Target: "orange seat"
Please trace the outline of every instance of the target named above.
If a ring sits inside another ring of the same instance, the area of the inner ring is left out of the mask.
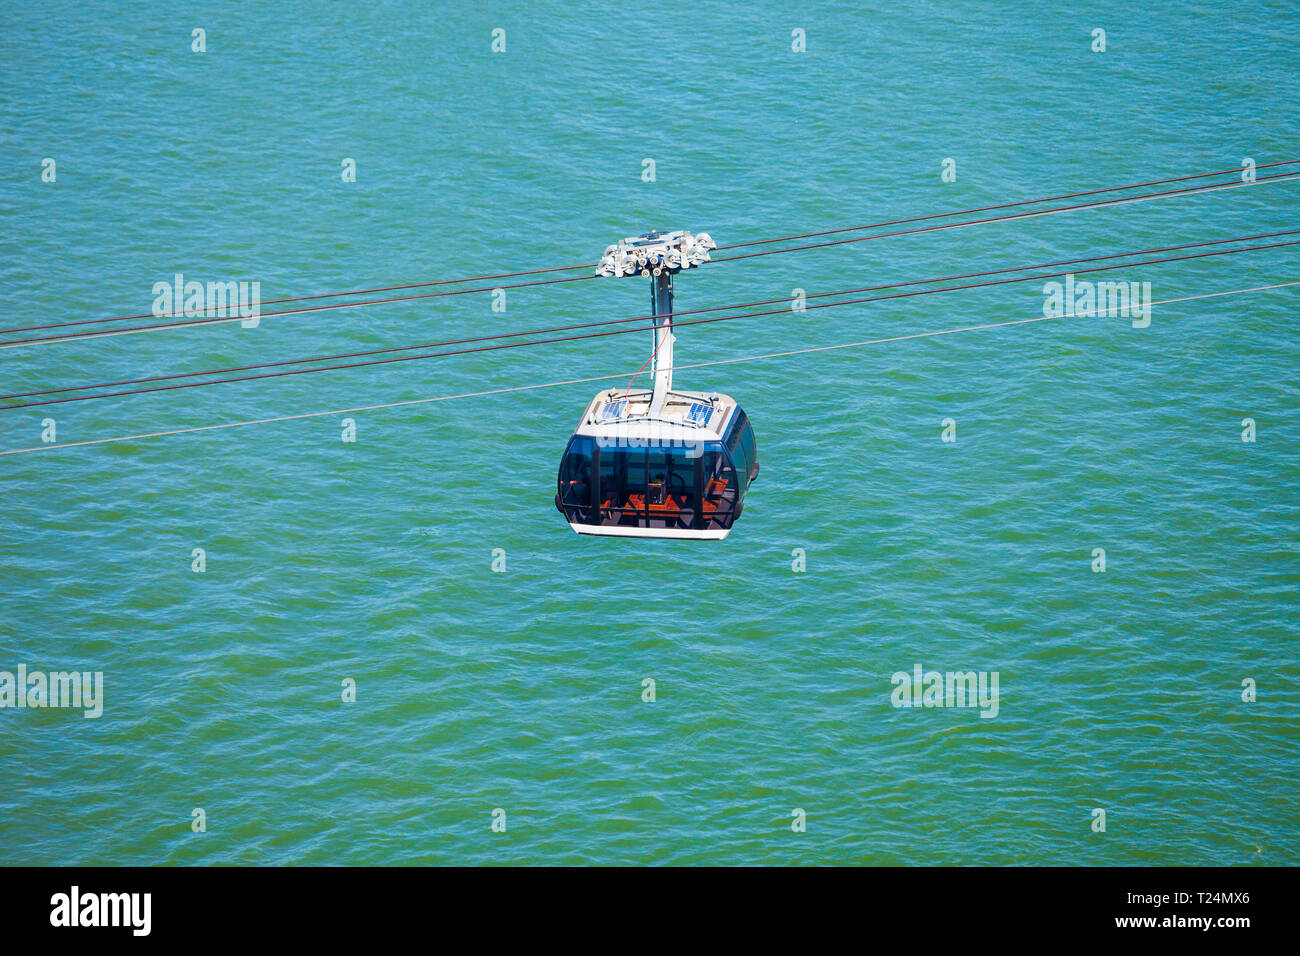
[[[718,498],[724,493],[728,485],[728,478],[712,478],[706,483],[705,497],[702,503],[702,512],[707,515],[711,515],[717,511],[718,505],[716,501],[710,500],[711,497]]]

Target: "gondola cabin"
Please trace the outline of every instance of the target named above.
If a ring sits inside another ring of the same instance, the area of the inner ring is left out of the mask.
[[[636,374],[625,388],[601,392],[588,404],[567,446],[559,468],[555,504],[575,532],[587,535],[722,540],[742,513],[746,490],[759,471],[754,434],[744,411],[727,395],[673,389],[673,276],[707,262],[715,245],[708,233],[650,232],[609,246],[597,267],[596,276],[650,276],[652,348],[648,363],[654,387],[632,392]]]
[[[596,395],[583,414],[561,460],[555,504],[577,534],[719,540],[725,538],[742,512],[746,490],[759,471],[754,434],[745,412],[728,395],[670,390],[658,403],[654,391],[612,389]]]

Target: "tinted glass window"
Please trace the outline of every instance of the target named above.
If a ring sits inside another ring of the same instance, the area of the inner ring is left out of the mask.
[[[740,446],[744,454],[747,463],[746,468],[747,476],[751,476],[757,463],[756,442],[751,424],[746,420],[740,439]]]
[[[587,511],[591,507],[593,487],[592,452],[594,443],[591,438],[579,436],[571,442],[562,461],[559,476],[559,494],[560,502],[570,520],[582,520],[588,517]],[[577,509],[571,513],[570,508]]]
[[[742,494],[752,469],[752,462],[747,456],[746,446],[743,440],[744,436],[749,430],[748,420],[743,410],[738,409],[727,439],[727,444],[737,471]]]
[[[583,523],[668,528],[709,528],[730,527],[745,484],[743,476],[733,468],[725,446],[719,442],[689,445],[646,445],[631,443],[603,443],[587,436],[577,436],[570,442],[559,471],[559,500],[568,520]]]
[[[702,521],[704,527],[729,527],[734,519],[735,505],[742,492],[742,486],[738,484],[737,475],[721,445],[717,443],[710,443],[704,452],[702,464]]]
[[[617,508],[623,504],[626,497],[625,492],[627,468],[626,456],[620,455],[608,448],[597,448],[597,454],[599,463],[598,476],[599,505],[602,509]],[[617,512],[613,515],[617,519]]]

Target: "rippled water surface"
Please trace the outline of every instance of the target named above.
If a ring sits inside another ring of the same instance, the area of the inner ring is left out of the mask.
[[[66,443],[631,373],[646,359],[648,333],[0,412],[0,450],[39,449],[0,457],[0,669],[103,671],[104,713],[0,708],[0,863],[461,863],[1272,864],[1300,862],[1296,485],[1300,477],[1300,349],[1296,287],[1158,305],[1144,330],[1121,318],[1072,318],[680,370],[677,384],[732,393],[753,418],[763,469],[734,533],[722,544],[578,538],[551,506],[558,457],[595,381],[72,448],[41,447],[47,417]],[[1300,158],[1299,15],[1292,4],[999,5],[663,4],[652,18],[557,3],[189,5],[62,3],[0,9],[0,271],[4,329],[150,312],[154,282],[186,277],[260,281],[264,300],[593,261],[608,242],[655,227],[706,230],[723,244]],[[683,310],[1297,229],[1300,182],[1286,181],[704,266],[677,281]],[[2,394],[643,315],[644,279],[511,288],[502,313],[481,293],[58,344],[0,349]],[[680,329],[677,361],[689,365],[1041,316],[1042,280]],[[1162,301],[1300,280],[1296,246],[1113,271]],[[998,672],[999,710],[892,707],[891,674],[922,668]]]

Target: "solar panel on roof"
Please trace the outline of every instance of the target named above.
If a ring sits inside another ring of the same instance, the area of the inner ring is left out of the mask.
[[[602,409],[600,415],[601,421],[618,419],[622,417],[627,406],[627,400],[619,400],[607,403]]]
[[[699,402],[694,402],[688,411],[686,421],[701,425],[706,425],[709,421],[713,412],[713,407]]]

